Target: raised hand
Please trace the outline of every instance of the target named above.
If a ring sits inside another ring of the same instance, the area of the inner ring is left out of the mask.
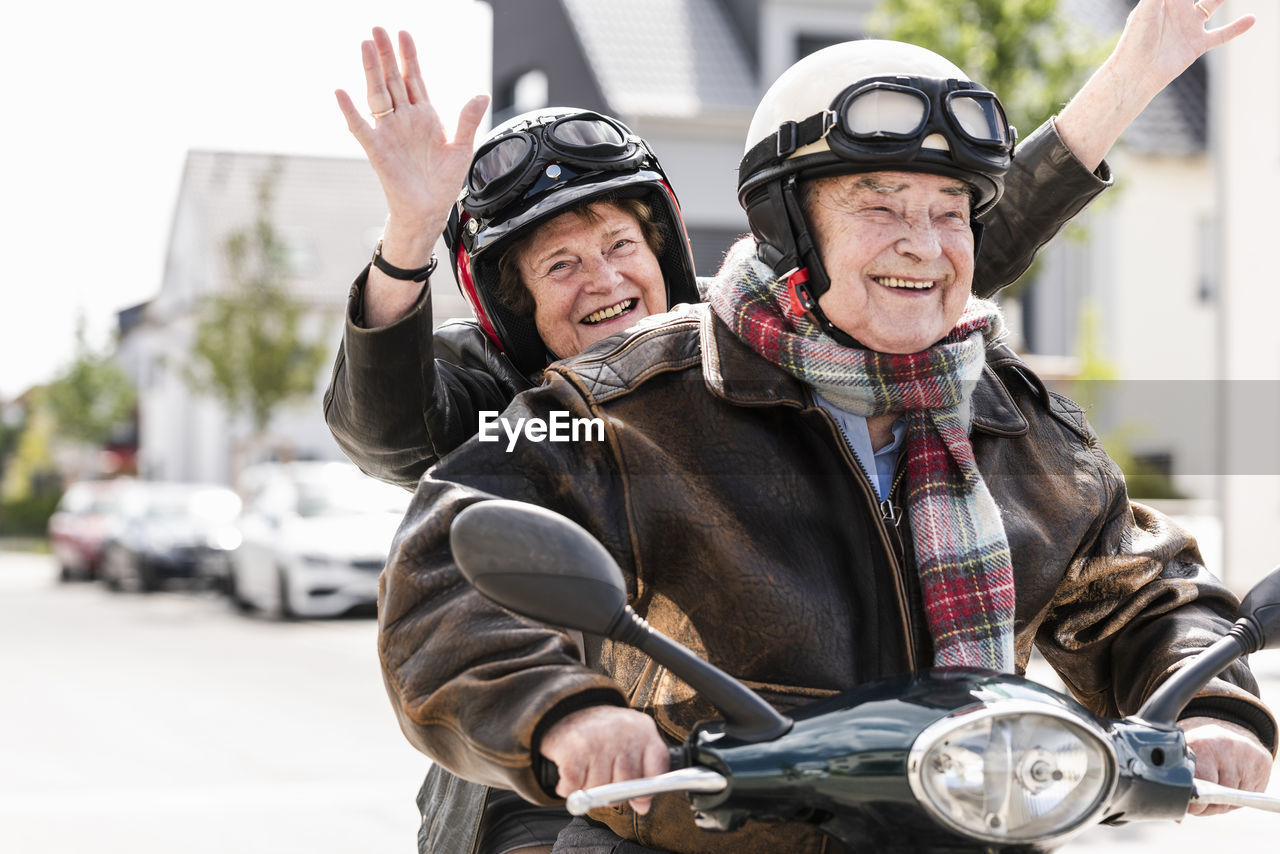
[[[475,134],[488,105],[488,96],[476,95],[463,107],[451,139],[430,101],[422,75],[414,43],[408,32],[399,32],[400,63],[390,36],[384,28],[373,29],[373,39],[362,42],[361,48],[371,122],[357,110],[351,97],[343,89],[334,92],[349,129],[362,146],[382,186],[389,212],[384,232],[382,254],[391,264],[408,270],[425,266],[465,179],[472,153]],[[365,297],[365,320],[369,326],[380,326],[402,316],[412,305],[420,289],[385,277],[376,269],[371,271]]]
[[[1226,0],[1203,0],[1193,3],[1188,0],[1141,0],[1131,12],[1112,57],[1112,61],[1131,64],[1131,71],[1136,78],[1140,73],[1145,80],[1145,89],[1153,95],[1171,82],[1207,51],[1225,44],[1250,29],[1256,21],[1253,15],[1244,15],[1223,26],[1213,26],[1210,22],[1214,14],[1225,4]]]
[[[1062,141],[1090,171],[1096,169],[1120,135],[1156,95],[1208,50],[1221,46],[1247,31],[1256,21],[1252,15],[1241,16],[1225,26],[1213,27],[1208,22],[1226,0],[1141,0],[1130,13],[1118,43],[1106,61],[1057,117],[1055,124]]]
[[[351,97],[342,89],[335,93],[349,129],[363,148],[380,181],[388,203],[389,219],[429,232],[432,243],[438,237],[465,178],[471,157],[475,134],[488,104],[488,96],[476,95],[463,107],[451,140],[446,134],[444,125],[430,101],[420,69],[415,45],[408,32],[399,32],[400,65],[390,35],[381,27],[373,29],[373,39],[362,42],[361,49],[372,124],[357,110]]]

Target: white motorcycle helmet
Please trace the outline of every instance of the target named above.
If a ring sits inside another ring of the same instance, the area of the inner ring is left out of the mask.
[[[861,40],[832,46],[805,57],[783,73],[765,94],[752,119],[739,172],[739,198],[758,244],[758,257],[786,280],[796,299],[835,338],[848,346],[858,344],[827,321],[816,300],[831,287],[799,200],[798,182],[833,175],[887,170],[927,172],[957,178],[972,187],[975,240],[981,236],[977,217],[992,208],[1001,196],[1016,137],[996,96],[940,55],[915,45],[885,40]]]

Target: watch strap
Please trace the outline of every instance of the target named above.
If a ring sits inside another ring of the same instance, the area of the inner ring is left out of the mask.
[[[425,282],[436,268],[438,261],[437,256],[433,253],[427,265],[413,269],[406,269],[395,266],[386,261],[382,254],[382,240],[379,240],[372,257],[372,264],[388,276],[398,280],[418,282]]]

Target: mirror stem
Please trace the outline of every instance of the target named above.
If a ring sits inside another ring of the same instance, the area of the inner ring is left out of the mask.
[[[775,738],[790,730],[792,721],[778,712],[758,695],[738,681],[674,641],[655,631],[628,604],[619,616],[617,625],[608,632],[609,637],[637,648],[680,677],[723,713],[725,722],[725,733],[745,742],[757,742]]]
[[[1262,632],[1249,617],[1243,617],[1237,621],[1227,635],[1193,657],[1191,661],[1161,684],[1136,713],[1135,717],[1154,726],[1166,728],[1172,727],[1185,707],[1206,684],[1239,658],[1260,648],[1263,640]]]

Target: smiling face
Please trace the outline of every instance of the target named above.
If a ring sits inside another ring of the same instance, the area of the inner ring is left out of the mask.
[[[915,172],[879,172],[820,178],[807,189],[806,214],[832,285],[818,300],[829,321],[873,351],[897,354],[916,353],[929,347],[949,333],[962,315],[972,285],[974,245],[970,219],[970,196],[966,185],[955,179]]]
[[[657,256],[646,241],[640,223],[632,214],[609,202],[589,205],[590,216],[577,212],[565,213],[541,226],[515,259],[522,279],[534,299],[534,322],[545,345],[558,358],[572,357],[591,344],[628,327],[645,317],[667,311],[665,282]]]

